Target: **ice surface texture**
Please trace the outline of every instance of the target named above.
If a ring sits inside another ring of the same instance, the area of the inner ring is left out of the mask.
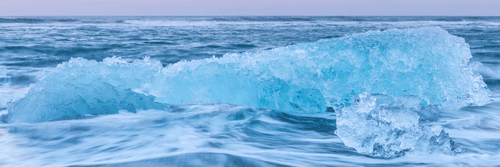
[[[337,109],[350,105],[351,99],[363,92],[377,93],[391,96],[412,95],[422,98],[421,105],[447,105],[458,104],[481,105],[489,102],[489,93],[480,75],[474,73],[467,63],[471,56],[468,44],[461,38],[454,36],[439,28],[425,28],[423,29],[391,30],[380,32],[371,32],[311,43],[299,44],[256,53],[228,54],[221,58],[206,59],[187,62],[180,62],[164,68],[161,73],[154,77],[156,79],[143,88],[143,92],[156,96],[162,102],[180,104],[189,103],[193,101],[210,102],[222,102],[283,111],[316,113],[325,111],[327,106]]]
[[[32,86],[30,92],[9,109],[9,121],[14,122],[38,122],[65,117],[115,113],[121,109],[129,110],[161,107],[165,104],[185,104],[195,102],[213,103],[218,102],[292,112],[309,113],[325,112],[329,106],[336,110],[350,105],[353,98],[364,92],[386,95],[390,97],[405,96],[409,95],[418,97],[420,106],[460,105],[481,105],[489,102],[489,92],[480,75],[474,73],[467,63],[471,56],[468,45],[463,39],[452,35],[440,28],[423,28],[419,29],[390,30],[379,32],[370,32],[310,43],[299,44],[253,53],[228,54],[223,57],[179,62],[163,68],[157,60],[139,60],[130,63],[118,58],[108,58],[101,62],[90,61],[78,58],[62,64],[52,70],[39,82]]]
[[[378,157],[391,158],[404,155],[408,153],[417,154],[440,153],[451,155],[455,154],[455,148],[452,141],[443,130],[439,136],[434,136],[431,130],[419,124],[421,119],[419,115],[424,112],[435,112],[436,108],[432,106],[422,107],[419,104],[420,98],[412,96],[401,96],[392,98],[384,95],[372,95],[368,93],[363,93],[354,99],[354,103],[351,106],[342,108],[337,114],[337,129],[335,133],[341,138],[346,146],[355,148],[358,152]]]
[[[116,58],[106,59],[102,62],[91,61],[80,58],[78,58],[59,65],[45,75],[43,79],[30,88],[30,90],[24,98],[16,102],[9,110],[9,121],[14,122],[41,122],[49,120],[81,117],[89,115],[110,114],[118,113],[119,110],[127,110],[134,113],[138,109],[167,109],[167,105],[154,102],[154,97],[134,92],[131,88],[139,87],[148,77],[162,68],[161,64],[156,61],[139,61],[132,63]]]

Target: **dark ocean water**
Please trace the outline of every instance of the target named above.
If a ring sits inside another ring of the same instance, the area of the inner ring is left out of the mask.
[[[500,17],[152,17],[0,17],[0,111],[3,121],[0,125],[0,166],[356,166],[500,166],[500,73]]]

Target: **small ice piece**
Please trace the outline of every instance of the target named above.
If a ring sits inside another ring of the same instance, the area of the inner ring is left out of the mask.
[[[358,152],[376,157],[391,158],[402,156],[406,154],[418,154],[441,153],[450,155],[455,153],[455,148],[453,142],[443,130],[439,136],[435,136],[430,129],[420,125],[420,117],[418,112],[424,110],[428,112],[430,106],[424,107],[419,105],[421,99],[411,96],[391,97],[383,95],[372,95],[366,92],[361,94],[353,100],[353,104],[340,110],[337,114],[337,129],[335,133],[341,138],[346,146],[355,148]]]

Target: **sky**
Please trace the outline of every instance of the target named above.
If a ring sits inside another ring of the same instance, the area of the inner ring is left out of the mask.
[[[500,0],[0,0],[0,16],[118,16],[153,15],[184,16],[252,15],[273,16],[277,15],[304,16],[407,16],[500,16]]]

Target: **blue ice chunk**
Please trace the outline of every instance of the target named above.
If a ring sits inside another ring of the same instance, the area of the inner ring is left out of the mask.
[[[167,105],[154,102],[155,97],[135,92],[131,89],[140,85],[153,73],[158,72],[162,67],[159,62],[146,60],[133,63],[128,63],[122,59],[114,58],[106,59],[102,62],[91,61],[80,58],[78,58],[62,64],[50,72],[30,89],[26,97],[16,102],[9,110],[9,122],[40,122],[57,119],[68,118],[75,118],[89,115],[112,114],[118,113],[119,110],[127,110],[134,113],[138,109],[166,109]]]
[[[10,120],[14,122],[39,122],[61,117],[88,114],[111,114],[120,109],[151,108],[158,104],[186,104],[195,102],[214,103],[226,103],[291,112],[310,113],[326,112],[328,106],[337,110],[351,105],[351,99],[364,92],[387,95],[391,97],[404,96],[419,96],[421,106],[450,106],[483,105],[490,102],[490,93],[480,75],[475,73],[468,63],[471,56],[468,44],[462,38],[454,36],[440,28],[422,28],[418,29],[388,30],[380,32],[375,31],[338,38],[309,43],[298,44],[254,53],[227,54],[222,57],[180,62],[163,68],[158,61],[150,60],[127,62],[119,58],[109,58],[101,62],[90,61],[79,58],[62,64],[52,70],[39,82],[32,86],[30,92],[9,109]]]
[[[163,69],[147,87],[140,89],[144,92],[156,96],[160,102],[179,104],[186,104],[194,101],[209,102],[221,102],[284,111],[308,113],[324,112],[328,106],[337,109],[350,105],[351,99],[363,92],[367,92],[392,96],[412,95],[421,98],[420,105],[441,105],[450,106],[483,105],[490,102],[490,93],[479,74],[474,73],[468,62],[471,57],[469,46],[462,38],[454,36],[440,28],[423,28],[419,29],[390,30],[379,32],[370,32],[311,43],[305,43],[254,53],[228,54],[220,58],[215,58],[176,63]]]
[[[341,138],[346,146],[355,148],[358,152],[378,157],[388,158],[392,158],[409,154],[418,154],[441,153],[451,155],[455,154],[456,149],[452,141],[443,130],[439,136],[435,136],[430,129],[419,124],[420,121],[419,112],[431,108],[432,111],[432,106],[422,107],[419,104],[420,98],[412,96],[401,96],[393,98],[383,95],[372,95],[368,93],[363,93],[356,97],[351,106],[342,108],[337,114],[337,129],[335,133]]]

